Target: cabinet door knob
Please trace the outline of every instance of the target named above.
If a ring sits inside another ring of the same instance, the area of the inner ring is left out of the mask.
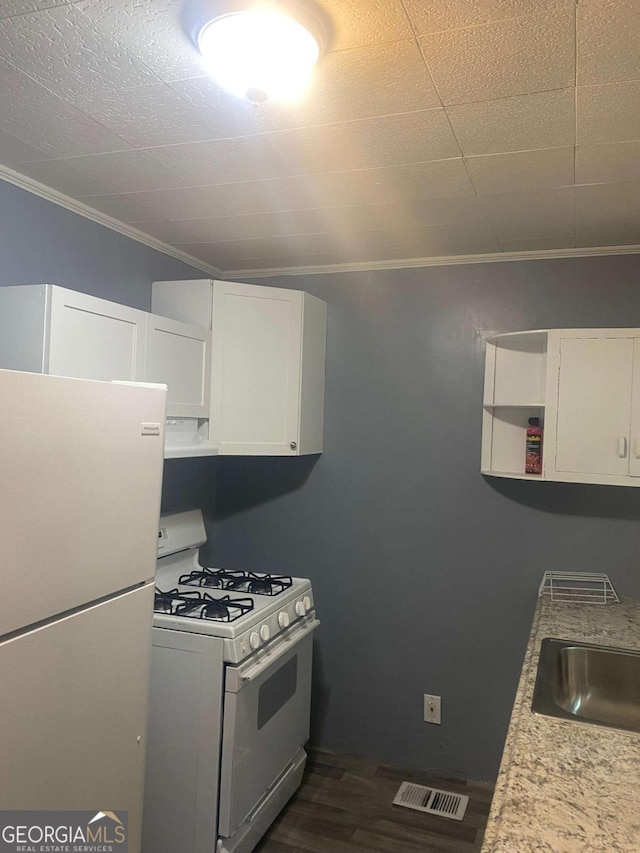
[[[636,437],[636,448],[635,453],[636,459],[640,459],[640,437]]]
[[[618,446],[618,456],[621,458],[625,458],[627,455],[627,438],[624,436],[620,436]]]
[[[291,441],[290,443],[290,447],[293,451],[294,450],[297,448],[297,442],[295,441]]]

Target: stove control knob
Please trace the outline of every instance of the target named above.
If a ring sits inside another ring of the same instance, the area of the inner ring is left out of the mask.
[[[296,615],[300,617],[305,615],[306,613],[305,605],[303,600],[300,600],[295,603],[295,611]]]
[[[252,632],[249,639],[249,643],[252,650],[256,650],[260,646],[261,642],[260,635],[256,632]]]
[[[290,619],[289,614],[285,611],[281,611],[278,615],[278,623],[280,628],[284,629],[288,627],[290,623]]]
[[[263,624],[260,629],[260,635],[261,639],[265,642],[269,640],[270,636],[270,629],[267,624]]]
[[[311,600],[309,596],[305,596],[303,600],[305,611],[308,612],[311,608],[312,604]]]

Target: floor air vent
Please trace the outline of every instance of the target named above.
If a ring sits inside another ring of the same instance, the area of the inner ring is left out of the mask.
[[[468,796],[456,794],[449,792],[407,782],[403,782],[400,787],[394,799],[393,804],[436,815],[457,820],[463,819],[469,800]]]

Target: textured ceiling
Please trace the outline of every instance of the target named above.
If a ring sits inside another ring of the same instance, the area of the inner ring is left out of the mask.
[[[304,100],[294,107],[236,101],[219,90],[207,76],[180,22],[182,0],[0,0],[0,163],[228,272],[383,261],[393,259],[640,244],[640,0],[357,0],[319,0],[331,21],[335,35]]]

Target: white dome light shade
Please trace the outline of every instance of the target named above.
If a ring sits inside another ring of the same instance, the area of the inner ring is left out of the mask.
[[[262,10],[254,11],[249,10],[225,15],[211,21],[203,27],[198,38],[198,45],[209,73],[223,88],[232,93],[256,101],[269,99],[288,102],[295,101],[303,92],[309,80],[312,69],[319,56],[320,48],[318,42],[308,30],[294,20],[280,13]]]

